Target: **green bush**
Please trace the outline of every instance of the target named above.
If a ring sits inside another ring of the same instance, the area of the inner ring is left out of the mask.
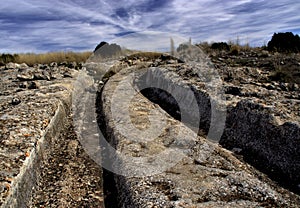
[[[230,49],[230,47],[227,43],[223,42],[215,42],[217,43],[214,43],[211,45],[211,49],[218,50],[222,50],[229,51]]]
[[[295,35],[291,32],[288,32],[284,33],[274,33],[273,37],[272,37],[271,41],[268,42],[267,49],[270,51],[282,52],[287,53],[296,53],[300,52],[300,37],[297,35]]]
[[[6,64],[10,62],[16,62],[17,58],[18,60],[18,56],[17,54],[11,55],[13,54],[1,54],[0,59],[0,64],[2,65]]]

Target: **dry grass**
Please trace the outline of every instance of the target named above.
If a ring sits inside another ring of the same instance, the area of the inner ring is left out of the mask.
[[[232,41],[228,41],[227,44],[229,45],[230,49],[230,53],[235,54],[236,54],[243,51],[245,52],[248,51],[255,49],[248,44],[250,43],[247,43],[243,45],[241,45],[238,41],[234,42]],[[195,45],[199,47],[200,47],[203,51],[209,54],[213,54],[211,53],[216,52],[219,50],[213,49],[211,47],[214,42],[209,43],[207,42],[202,42]],[[219,51],[220,52],[222,52],[221,48]]]
[[[50,53],[40,54],[30,53],[22,54],[18,54],[16,60],[17,63],[25,63],[30,66],[31,66],[38,63],[41,64],[49,64],[53,62],[61,63],[62,62],[75,62],[79,63],[80,62],[84,62],[91,56],[92,52],[48,52]]]

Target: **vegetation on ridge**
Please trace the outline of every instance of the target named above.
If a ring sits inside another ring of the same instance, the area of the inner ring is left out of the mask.
[[[92,52],[48,52],[50,53],[39,54],[31,53],[13,54],[15,55],[7,54],[1,54],[0,57],[0,65],[3,65],[10,62],[21,63],[25,63],[30,66],[32,66],[35,64],[49,64],[53,62],[59,62],[57,63],[65,62],[69,63],[74,62],[81,63],[79,62],[84,62],[91,56]]]

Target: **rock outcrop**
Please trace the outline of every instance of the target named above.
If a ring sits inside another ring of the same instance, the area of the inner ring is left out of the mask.
[[[79,206],[98,207],[103,205],[101,168],[91,160],[79,142],[72,126],[71,110],[72,94],[75,79],[78,73],[76,69],[54,64],[48,65],[38,65],[34,67],[29,67],[24,65],[12,64],[0,68],[0,175],[0,207],[72,207]]]
[[[107,132],[106,137],[116,151],[106,152],[107,159],[112,159],[110,180],[115,184],[117,196],[113,201],[117,201],[117,207],[225,207],[279,207],[283,206],[294,207],[299,206],[299,197],[280,187],[254,168],[242,162],[242,155],[249,163],[259,167],[253,162],[260,157],[260,162],[269,168],[278,165],[283,171],[284,176],[289,176],[296,181],[298,176],[295,172],[291,174],[298,166],[298,151],[298,124],[291,124],[286,120],[297,118],[297,112],[294,105],[290,114],[281,114],[280,118],[272,116],[272,112],[278,114],[278,109],[273,108],[271,112],[267,103],[275,101],[272,96],[266,97],[269,92],[259,84],[255,85],[253,79],[239,85],[228,83],[224,90],[226,98],[226,122],[221,144],[234,152],[229,152],[218,145],[205,138],[210,128],[211,122],[217,120],[211,116],[211,106],[214,101],[209,95],[206,83],[198,77],[191,66],[174,62],[162,62],[158,59],[142,64],[137,59],[133,62],[126,61],[130,67],[122,70],[111,77],[103,87],[98,98],[99,108],[99,123],[103,132]],[[277,151],[284,142],[279,144],[281,137],[263,137],[264,133],[275,134],[271,130],[281,129],[282,135],[290,139],[290,143],[281,148],[290,155],[285,154],[277,155]],[[194,122],[178,122],[183,114],[192,119],[195,113],[200,115],[200,131],[191,131],[198,130],[199,126],[193,126]],[[141,133],[141,129],[147,132],[150,128],[162,130],[154,140],[147,140],[154,135]],[[161,123],[162,118],[166,118],[166,125],[162,128],[154,125]],[[193,103],[199,105],[198,112],[191,112]],[[179,108],[175,98],[182,100],[184,108]],[[155,108],[159,111],[151,117],[149,122],[148,117]],[[153,88],[148,91],[142,88],[143,84]],[[187,94],[189,88],[194,92],[194,97]],[[135,89],[136,96],[131,98],[132,88]],[[154,105],[151,101],[159,104],[165,111]],[[256,159],[247,160],[247,153]],[[282,126],[276,119],[287,122]],[[263,148],[260,152],[254,152],[255,148]],[[288,107],[284,104],[280,104],[280,109]],[[132,101],[128,107],[128,96]],[[255,138],[251,137],[257,134],[261,136]],[[277,100],[286,98],[277,96]],[[133,123],[134,127],[127,128]],[[167,92],[160,89],[169,89]],[[179,163],[173,164],[174,160]],[[226,146],[227,143],[233,146]],[[168,154],[164,155],[168,149]]]
[[[224,51],[217,53],[213,51],[211,55],[212,64],[204,54],[195,57],[195,62],[185,62],[186,58],[194,55],[190,44],[183,44],[177,52],[178,57],[157,53],[137,53],[127,56],[119,51],[120,47],[115,47],[110,57],[100,57],[101,63],[93,62],[87,63],[81,72],[77,71],[83,66],[73,63],[53,63],[48,65],[40,64],[33,67],[10,63],[0,68],[0,160],[0,207],[35,207],[39,206],[72,207],[103,207],[105,202],[106,207],[300,207],[299,187],[300,181],[299,128],[300,119],[299,74],[300,59],[297,54],[289,56],[273,54],[263,51],[240,51],[236,54]],[[99,137],[98,125],[105,138]],[[81,136],[88,136],[87,140],[81,140]],[[93,56],[90,60],[97,61],[97,56]],[[207,62],[197,64],[200,59]],[[122,54],[122,59],[115,59]]]

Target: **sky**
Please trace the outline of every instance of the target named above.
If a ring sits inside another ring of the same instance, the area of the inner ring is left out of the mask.
[[[178,35],[185,38],[191,38],[193,43],[205,42],[234,41],[238,39],[240,44],[248,43],[253,46],[261,46],[267,43],[275,32],[292,32],[300,35],[300,1],[290,0],[279,0],[275,1],[267,0],[155,0],[39,0],[1,0],[0,7],[0,53],[14,53],[33,52],[38,53],[56,51],[92,51],[102,41],[111,42],[134,33],[152,34],[156,32],[160,33]],[[143,37],[135,40],[137,45],[143,45]]]

